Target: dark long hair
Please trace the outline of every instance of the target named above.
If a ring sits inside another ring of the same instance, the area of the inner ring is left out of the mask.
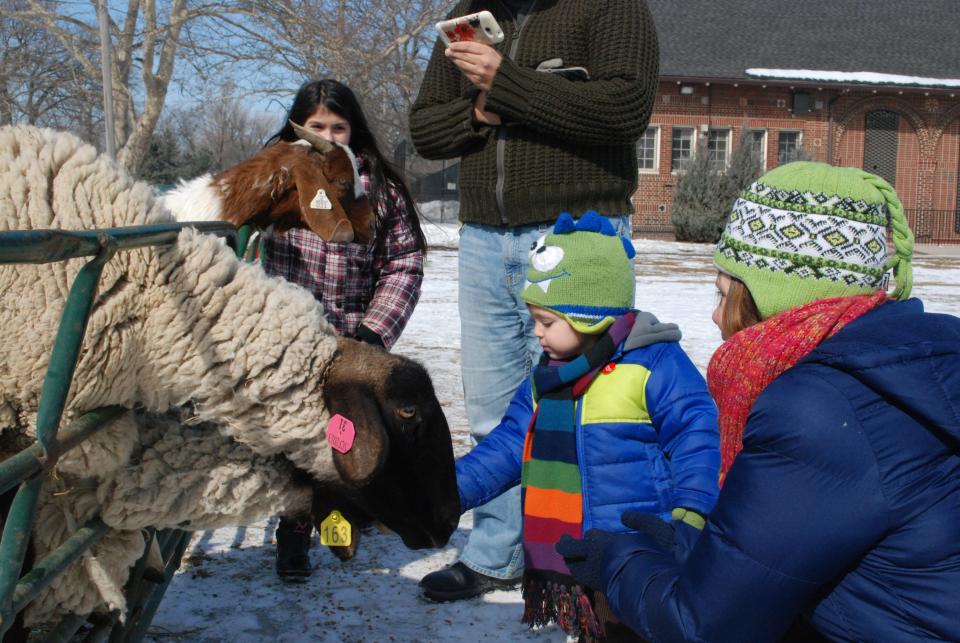
[[[383,155],[355,94],[345,85],[333,79],[322,79],[308,82],[301,86],[296,95],[282,127],[267,141],[267,145],[280,141],[294,141],[298,138],[289,121],[302,125],[321,106],[347,120],[351,128],[350,147],[357,155],[362,155],[369,169],[372,197],[377,200],[382,199],[389,203],[388,182],[396,188],[405,204],[408,222],[415,234],[420,251],[426,252],[426,241],[420,224],[416,206],[402,175]]]

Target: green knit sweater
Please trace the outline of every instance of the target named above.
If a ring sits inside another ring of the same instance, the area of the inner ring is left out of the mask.
[[[638,176],[635,143],[648,124],[657,88],[659,56],[654,23],[644,0],[538,0],[518,33],[513,14],[498,0],[461,0],[449,15],[457,16],[485,9],[492,11],[506,37],[496,48],[504,55],[486,102],[486,109],[499,115],[504,125],[492,127],[472,122],[472,102],[478,91],[444,55],[444,44],[438,40],[409,118],[412,141],[420,155],[432,159],[461,157],[459,176],[460,218],[465,222],[499,226],[515,226],[553,221],[563,210],[578,216],[590,208],[609,216],[632,213],[630,197],[636,188]],[[535,69],[541,62],[560,57],[564,67],[586,67],[590,77],[588,81],[571,80]]]

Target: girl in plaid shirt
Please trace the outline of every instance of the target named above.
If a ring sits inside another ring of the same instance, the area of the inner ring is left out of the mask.
[[[411,195],[400,175],[388,163],[380,151],[357,99],[350,89],[338,81],[326,79],[305,83],[297,93],[283,126],[267,143],[298,140],[290,121],[315,131],[328,140],[348,145],[360,161],[360,176],[376,214],[374,239],[368,244],[325,242],[309,229],[294,229],[281,233],[266,234],[261,249],[262,264],[268,274],[280,276],[309,290],[322,304],[327,319],[340,334],[390,349],[401,334],[420,296],[426,245]],[[303,516],[294,518],[281,517],[277,531],[277,573],[286,580],[305,582],[312,570],[308,552],[312,530],[310,517]]]
[[[382,155],[356,97],[349,88],[335,80],[326,79],[305,83],[298,92],[283,127],[268,142],[298,140],[290,121],[316,131],[326,139],[348,145],[360,160],[360,175],[376,214],[374,238],[370,244],[324,242],[311,230],[299,229],[268,235],[262,247],[263,267],[269,274],[281,276],[310,290],[323,305],[326,317],[341,335],[391,348],[399,337],[419,299],[426,245],[411,195],[403,180]]]

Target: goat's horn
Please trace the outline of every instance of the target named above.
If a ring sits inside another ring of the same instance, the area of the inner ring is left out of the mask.
[[[334,149],[333,144],[315,132],[309,129],[296,124],[292,121],[289,121],[295,132],[300,138],[310,143],[316,149],[322,153],[326,154]]]

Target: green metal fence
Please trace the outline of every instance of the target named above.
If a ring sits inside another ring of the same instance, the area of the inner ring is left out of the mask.
[[[173,244],[184,225],[223,237],[240,256],[249,233],[245,230],[240,239],[232,224],[216,222],[185,224],[163,224],[84,231],[41,230],[0,232],[0,264],[45,263],[92,256],[75,278],[65,304],[43,385],[38,409],[36,443],[0,463],[0,495],[19,486],[3,524],[0,542],[0,636],[9,630],[17,614],[72,563],[110,531],[97,516],[78,529],[65,543],[38,562],[22,577],[23,565],[44,479],[61,455],[104,427],[127,409],[114,406],[92,410],[60,430],[60,422],[103,267],[117,251]],[[190,533],[179,530],[148,530],[147,547],[132,571],[127,587],[127,612],[124,624],[116,619],[85,615],[70,615],[48,632],[47,641],[70,641],[88,621],[92,624],[84,641],[141,641],[189,542]],[[163,574],[151,573],[146,561],[155,541],[163,558]]]

